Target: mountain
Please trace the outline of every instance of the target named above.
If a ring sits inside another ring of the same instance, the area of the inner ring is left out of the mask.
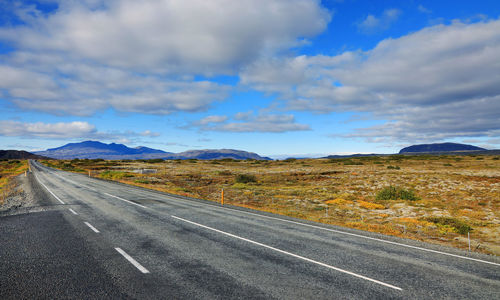
[[[434,152],[445,152],[468,151],[485,151],[486,149],[478,147],[471,145],[455,143],[437,143],[433,144],[422,144],[409,146],[404,148],[399,151],[399,154],[408,153],[420,153],[425,152],[423,153]]]
[[[100,158],[113,160],[114,159],[172,159],[221,159],[225,158],[242,159],[270,160],[270,158],[262,157],[257,154],[239,150],[224,149],[192,150],[179,153],[173,153],[141,146],[135,148],[131,148],[124,145],[115,143],[107,144],[96,141],[85,141],[78,143],[70,143],[60,147],[37,152],[36,154],[59,159],[87,158],[92,159]]]
[[[117,159],[136,159],[149,158],[148,155],[157,154],[169,154],[163,151],[144,147],[130,148],[122,144],[110,143],[112,144],[107,144],[96,141],[85,141],[78,143],[70,143],[57,148],[48,149],[44,151],[35,152],[37,154],[59,159],[87,158],[92,159],[96,158]]]
[[[144,146],[140,146],[133,149],[135,149],[139,152],[137,153],[168,153],[166,152],[161,150],[149,148]]]
[[[205,150],[192,150],[179,153],[171,155],[169,159],[201,159],[205,160],[218,159],[230,158],[235,159],[244,159],[267,160],[272,160],[267,157],[262,157],[255,153],[238,150],[228,149],[207,149]]]
[[[48,157],[45,157],[31,153],[26,151],[10,150],[0,150],[0,159],[48,159]]]

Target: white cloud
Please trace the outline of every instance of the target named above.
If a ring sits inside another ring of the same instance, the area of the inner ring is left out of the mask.
[[[420,4],[421,5],[418,5],[417,9],[421,12],[427,14],[431,14],[432,12],[431,10],[427,8]]]
[[[4,120],[0,120],[0,136],[4,136],[28,138],[57,139],[94,139],[124,143],[135,142],[138,137],[156,137],[161,134],[147,130],[139,133],[132,131],[119,132],[117,131],[106,132],[98,131],[95,125],[80,121],[69,122],[47,123],[40,122],[32,123],[27,123],[18,121]]]
[[[234,119],[237,120],[249,120],[253,114],[253,111],[250,111],[246,112],[239,112],[235,114]]]
[[[140,135],[144,137],[156,137],[160,136],[160,133],[156,132],[153,132],[149,130],[146,130],[140,133]]]
[[[206,125],[212,123],[220,123],[225,122],[228,118],[227,116],[223,116],[211,115],[213,116],[208,116],[196,122],[196,124],[201,125]]]
[[[402,11],[398,9],[386,9],[379,17],[369,14],[364,20],[357,24],[358,30],[366,34],[369,34],[388,29],[399,17],[402,13]]]
[[[289,109],[307,110],[316,112],[341,111],[370,112],[373,118],[390,122],[376,127],[361,129],[353,135],[377,140],[406,141],[443,139],[457,137],[500,136],[500,65],[497,60],[500,49],[500,20],[491,20],[486,22],[466,23],[457,21],[450,25],[439,25],[430,27],[397,39],[386,39],[369,51],[346,52],[337,56],[301,56],[269,61],[263,60],[248,67],[241,73],[241,83],[267,93],[275,94],[288,104]]]
[[[85,122],[78,122],[78,121],[67,123],[60,122],[58,123],[44,123],[40,122],[34,123],[24,123],[16,121],[0,121],[0,135],[7,136],[35,137],[40,138],[76,138],[84,136],[88,136],[97,133],[95,126]]]
[[[203,131],[239,132],[258,132],[279,133],[293,131],[304,131],[311,130],[309,125],[296,123],[293,115],[264,114],[260,114],[256,116],[253,116],[248,113],[239,113],[234,116],[234,120],[244,122],[236,122],[234,121],[226,122],[229,118],[225,116],[210,116],[185,127],[197,127]]]

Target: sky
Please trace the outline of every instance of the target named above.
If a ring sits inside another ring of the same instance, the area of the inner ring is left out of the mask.
[[[275,158],[294,156],[318,157],[330,154],[363,153],[395,153],[405,146],[422,143],[456,142],[472,144],[490,149],[500,149],[500,1],[352,0],[257,0],[247,1],[225,0],[60,0],[16,1],[0,0],[0,149],[42,150],[85,140],[122,143],[132,147],[140,145],[172,152],[179,152],[194,149],[240,149]]]

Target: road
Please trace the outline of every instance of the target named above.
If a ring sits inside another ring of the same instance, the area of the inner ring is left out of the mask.
[[[189,200],[171,195],[48,168],[32,161],[31,181],[44,209],[22,214],[0,217],[0,299],[46,298],[227,299],[239,298],[292,299],[500,299],[500,258],[492,257],[418,242],[293,219],[245,209],[224,206],[201,200]]]

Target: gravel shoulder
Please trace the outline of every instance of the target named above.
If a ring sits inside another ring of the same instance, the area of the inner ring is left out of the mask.
[[[27,177],[23,174],[16,176],[14,180],[15,184],[14,191],[5,199],[4,203],[0,208],[0,216],[5,216],[23,214],[51,210],[56,210],[60,208],[47,201],[47,197],[45,197],[46,191],[42,190],[38,184],[34,184],[36,180],[31,173],[27,173]]]

